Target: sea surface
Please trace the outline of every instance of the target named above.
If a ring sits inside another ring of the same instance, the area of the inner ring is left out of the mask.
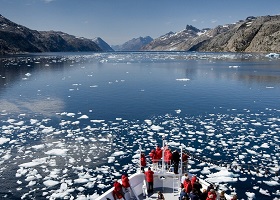
[[[30,54],[0,57],[0,199],[94,199],[112,186],[112,180],[119,179],[122,173],[133,174],[138,168],[138,148],[142,148],[148,158],[148,154],[157,144],[161,145],[163,136],[171,150],[182,148],[191,154],[189,170],[200,178],[216,184],[229,195],[237,194],[240,199],[280,199],[279,163],[280,151],[280,59],[262,54],[238,53],[156,52],[131,52],[97,53],[58,53]]]

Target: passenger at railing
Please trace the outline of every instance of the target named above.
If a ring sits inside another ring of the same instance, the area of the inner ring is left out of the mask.
[[[182,155],[182,162],[183,168],[182,166],[183,170],[182,168],[183,173],[187,172],[188,159],[189,157],[187,153],[183,152]]]
[[[123,192],[125,197],[125,199],[130,199],[131,197],[132,192],[131,189],[128,177],[127,175],[122,175],[121,179],[122,183]]]
[[[174,150],[172,154],[172,162],[174,166],[174,173],[177,174],[178,174],[178,171],[180,159],[180,155],[178,151],[176,150]]]
[[[165,200],[164,196],[161,191],[158,191],[158,196],[157,200]]]
[[[140,164],[141,162],[141,171],[144,172],[144,168],[146,167],[146,158],[144,153],[141,153]]]
[[[184,188],[184,183],[186,178],[189,178],[187,173],[186,173],[182,176],[181,181],[181,188]]]
[[[160,160],[162,159],[162,151],[163,151],[158,144],[156,147],[155,154],[156,152],[156,159],[159,164],[160,164]]]
[[[199,195],[201,194],[202,185],[200,184],[199,180],[195,175],[194,177],[193,175],[192,180],[191,180],[193,188],[195,188]],[[193,178],[194,180],[193,176],[194,178],[195,176],[195,180],[193,183]]]
[[[221,191],[219,197],[219,199],[217,200],[227,200],[224,194],[225,194],[225,191]]]
[[[233,195],[233,196],[231,200],[237,200],[237,195]]]
[[[186,179],[185,177],[184,186],[185,190],[187,194],[191,194],[190,193],[192,190],[192,185],[190,179],[189,181],[189,177],[187,177]]]
[[[200,200],[200,197],[197,190],[193,188],[189,195],[190,200]]]
[[[200,200],[206,200],[208,195],[208,193],[206,189],[203,189],[202,193],[200,195]]]
[[[154,179],[153,177],[154,173],[151,169],[149,166],[148,171],[145,172],[145,175],[147,183],[147,192],[149,193],[153,193],[153,185]]]
[[[216,191],[214,189],[210,189],[209,193],[208,191],[208,195],[206,199],[207,200],[216,200],[217,196]]]
[[[164,152],[164,158],[165,166],[166,170],[169,170],[171,165],[172,155],[172,153],[170,149],[166,149]]]
[[[122,185],[116,180],[115,179],[113,186],[114,184],[113,194],[114,200],[124,200],[124,197],[122,189]]]
[[[185,188],[183,188],[180,193],[180,200],[188,200],[189,198],[188,194],[186,193]]]
[[[152,161],[152,166],[153,170],[157,170],[158,168],[158,162],[156,154],[156,152],[154,149],[150,151],[152,152],[149,153],[149,155]]]
[[[208,192],[212,189],[214,189],[214,185],[212,184],[210,184],[207,188],[207,192]]]

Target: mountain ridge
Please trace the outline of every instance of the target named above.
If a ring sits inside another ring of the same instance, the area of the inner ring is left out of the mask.
[[[0,14],[0,54],[11,54],[31,52],[60,52],[67,51],[71,52],[76,51],[102,51],[102,49],[95,43],[92,40],[84,38],[78,38],[72,35],[58,31],[42,31],[32,30],[24,26],[15,23],[6,18]]]
[[[260,16],[258,17],[250,16],[233,24],[220,25],[212,29],[205,29],[198,31],[198,29],[194,29],[191,25],[187,25],[186,29],[170,35],[162,40],[162,37],[154,39],[150,44],[143,46],[141,50],[146,51],[197,51],[208,52],[206,51],[215,52],[280,52],[280,15],[268,16]]]

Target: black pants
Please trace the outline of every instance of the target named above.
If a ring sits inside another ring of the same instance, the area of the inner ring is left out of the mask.
[[[178,170],[179,164],[180,163],[174,162],[174,173],[177,174],[178,174]]]
[[[147,190],[148,193],[153,193],[153,182],[147,182],[148,185],[146,186],[148,187]]]

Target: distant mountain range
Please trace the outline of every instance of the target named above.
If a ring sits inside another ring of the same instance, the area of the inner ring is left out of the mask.
[[[280,52],[280,14],[275,16],[248,17],[247,19],[238,21],[237,23],[224,25],[225,26],[218,26],[212,29],[207,29],[199,30],[192,26],[188,25],[185,30],[175,33],[170,33],[156,39],[147,45],[142,47],[141,50],[148,51],[198,51],[221,52]]]
[[[103,51],[96,43],[89,39],[83,38],[78,38],[74,36],[61,32],[51,31],[40,31],[32,30],[21,25],[15,23],[11,21],[0,15],[0,54],[11,54],[15,53],[36,52],[63,52],[86,51]]]
[[[94,39],[79,38],[62,32],[54,31],[36,31],[15,23],[0,15],[0,54],[7,54],[31,52],[60,52],[89,51],[159,51],[193,51],[226,52],[280,52],[280,15],[271,16],[249,17],[244,20],[241,20],[233,24],[220,25],[212,29],[199,29],[188,24],[184,30],[177,32],[170,32],[153,40],[150,36],[134,38],[121,45],[117,45],[110,47],[105,41],[98,37]]]
[[[121,45],[116,45],[111,47],[116,51],[138,51],[144,46],[148,44],[152,41],[154,40],[149,36],[144,37],[134,38],[128,41]]]

